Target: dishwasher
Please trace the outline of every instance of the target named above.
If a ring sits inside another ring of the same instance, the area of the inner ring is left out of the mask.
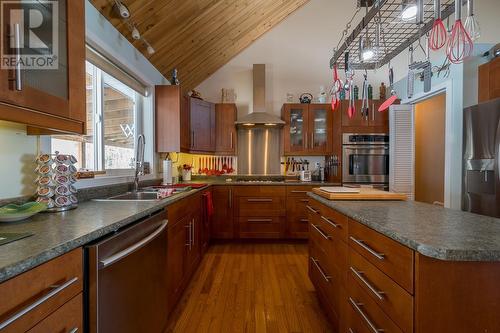
[[[163,210],[143,219],[131,226],[118,231],[107,237],[85,247],[86,275],[86,310],[85,317],[87,325],[86,332],[95,333],[134,333],[138,332],[159,333],[163,331],[166,325],[167,315],[167,212]]]

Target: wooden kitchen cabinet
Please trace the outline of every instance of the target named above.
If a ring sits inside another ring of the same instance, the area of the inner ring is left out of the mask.
[[[190,150],[191,152],[212,153],[216,150],[216,132],[215,109],[215,105],[209,102],[190,97],[188,100],[189,102],[190,118],[190,129],[191,141]]]
[[[330,104],[284,104],[282,110],[282,117],[285,121],[284,132],[284,149],[285,155],[301,155],[305,156],[312,155],[326,155],[332,152],[333,139],[334,135],[333,123],[333,119],[336,115],[332,112]]]
[[[312,191],[313,186],[307,186],[302,185],[298,186],[287,186],[286,203],[286,234],[287,238],[296,239],[308,239],[309,231],[308,209],[307,209],[310,199],[307,195],[307,191]]]
[[[478,99],[479,103],[494,99],[500,97],[500,57],[497,57],[489,62],[478,67]]]
[[[6,281],[0,284],[0,325],[6,322],[11,318],[36,302],[41,301],[41,303],[10,323],[1,330],[2,333],[19,332],[25,332],[40,323],[41,327],[52,327],[57,328],[61,324],[50,319],[48,323],[43,324],[43,320],[53,314],[59,316],[56,312],[61,306],[65,307],[67,302],[81,294],[83,290],[83,257],[81,247],[49,261],[20,275]],[[72,306],[63,310],[72,326],[81,324],[83,314]],[[59,291],[46,300],[41,300],[44,296],[55,290]],[[44,330],[35,330],[36,333]]]
[[[351,119],[347,113],[349,102],[346,100],[341,101],[341,106],[340,110],[342,119],[342,127],[353,127],[358,129],[352,129],[352,133],[357,131],[364,132],[368,131],[377,132],[383,131],[387,132],[389,124],[388,111],[378,112],[378,108],[385,100],[369,100],[369,109],[368,114],[361,115],[362,100],[355,100],[355,105],[356,111]],[[342,131],[346,133],[346,130]]]
[[[212,219],[211,230],[211,237],[215,239],[233,239],[234,235],[233,203],[233,190],[231,186],[214,186],[212,194],[213,192],[214,215]]]
[[[78,134],[85,134],[86,125],[85,50],[85,13],[83,0],[57,0],[59,8],[59,40],[58,68],[53,70],[31,69],[21,69],[18,75],[16,70],[0,69],[0,119],[21,123],[53,131]],[[11,38],[4,36],[3,41],[7,43]]]
[[[26,332],[29,333],[63,332],[75,333],[83,331],[83,320],[82,316],[83,312],[83,294],[81,293],[62,306],[49,316],[28,331]]]
[[[215,107],[216,125],[215,123],[216,133],[216,148],[215,150],[217,155],[236,155],[237,137],[235,122],[237,118],[237,110],[236,105],[231,103],[225,104],[216,104]]]

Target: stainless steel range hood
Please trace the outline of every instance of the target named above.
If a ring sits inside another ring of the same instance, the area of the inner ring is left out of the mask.
[[[239,118],[235,123],[238,126],[283,126],[285,122],[276,116],[266,112],[265,93],[265,64],[253,64],[253,112]]]

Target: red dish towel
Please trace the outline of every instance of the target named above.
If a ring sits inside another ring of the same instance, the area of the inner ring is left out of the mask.
[[[205,192],[203,195],[205,201],[206,213],[208,218],[212,217],[212,216],[214,213],[214,209],[212,197],[212,193],[210,192]]]

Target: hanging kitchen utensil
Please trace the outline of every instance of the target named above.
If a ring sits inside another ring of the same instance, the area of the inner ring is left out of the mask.
[[[414,76],[415,74],[413,68],[412,70],[413,58],[413,47],[414,46],[410,45],[408,55],[408,65],[407,84],[407,97],[410,98],[413,96],[414,88],[414,80],[415,80]]]
[[[204,164],[203,173],[206,174],[208,173],[208,157],[205,157],[204,160]]]
[[[393,69],[390,65],[390,61],[389,64],[389,83],[391,91],[391,96],[379,107],[378,112],[382,112],[389,108],[398,98],[395,91],[393,86],[394,82],[393,83],[394,79]]]
[[[468,16],[466,18],[464,26],[470,37],[472,41],[473,41],[477,40],[480,36],[480,27],[474,14],[474,1],[472,0],[468,0],[467,3]]]
[[[234,172],[233,165],[233,157],[230,157],[229,160],[229,165],[228,174],[232,174]]]
[[[465,59],[471,55],[473,50],[473,43],[467,31],[464,27],[461,19],[462,7],[462,0],[455,0],[455,22],[452,29],[450,37],[448,41],[446,53],[451,63],[456,64],[462,63]]]
[[[333,111],[337,109],[340,105],[340,100],[338,95],[340,92],[342,88],[342,83],[338,76],[337,65],[336,63],[333,67],[333,81],[332,92],[333,90],[332,99],[332,109]]]
[[[304,94],[300,95],[299,100],[301,104],[310,104],[312,102],[313,96],[312,94],[308,93],[302,93]]]
[[[199,157],[198,170],[198,174],[201,174],[202,172],[202,168],[201,157]]]
[[[441,18],[441,0],[434,0],[434,18],[435,18],[428,42],[430,49],[435,51],[443,47],[446,43],[448,35],[446,28]]]
[[[362,90],[362,97],[361,116],[364,117],[368,117],[369,108],[368,93],[368,86],[367,75],[367,71],[365,70],[363,85]]]
[[[228,168],[227,161],[227,157],[224,157],[223,159],[223,163],[222,170],[225,172],[227,172]]]
[[[431,79],[432,81],[432,65],[430,61],[430,51],[429,38],[427,35],[426,52],[426,60],[424,64],[423,72],[424,88],[424,92],[429,92],[431,89],[432,84]]]

